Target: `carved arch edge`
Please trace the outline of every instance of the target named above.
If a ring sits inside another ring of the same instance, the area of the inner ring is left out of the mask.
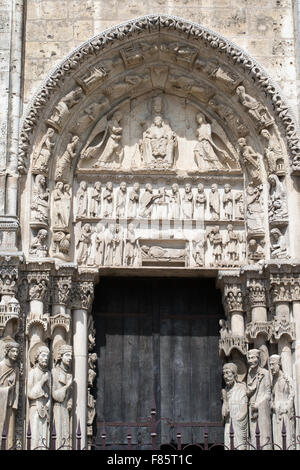
[[[283,127],[288,147],[291,155],[290,163],[292,174],[300,173],[300,133],[296,121],[279,88],[257,62],[243,50],[222,36],[198,24],[174,16],[157,14],[143,16],[110,28],[86,41],[67,56],[47,77],[31,101],[22,121],[21,130],[19,140],[18,169],[21,174],[27,174],[28,158],[28,151],[35,128],[39,121],[40,114],[55,91],[59,89],[66,76],[77,69],[86,58],[98,54],[116,43],[137,37],[142,33],[152,33],[156,31],[176,31],[185,36],[188,40],[202,41],[206,47],[208,46],[229,58],[234,64],[239,66],[267,96],[271,101],[274,111]]]

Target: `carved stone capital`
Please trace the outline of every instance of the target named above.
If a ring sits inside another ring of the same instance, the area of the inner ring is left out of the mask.
[[[284,302],[289,302],[293,300],[292,292],[293,290],[293,275],[285,274],[283,275],[278,274],[274,275],[271,275],[270,280],[271,294],[271,298],[273,303]]]
[[[295,323],[282,318],[280,319],[275,318],[272,322],[272,334],[273,332],[272,342],[276,342],[280,339],[282,335],[287,335],[289,339],[291,342],[295,340],[296,336]]]
[[[66,315],[58,314],[59,315],[52,316],[49,318],[51,337],[56,327],[63,327],[68,335],[70,331],[71,321],[71,320],[70,316]]]
[[[241,284],[235,283],[231,283],[229,284],[225,283],[224,286],[224,290],[223,301],[225,310],[227,314],[230,314],[234,312],[242,312],[244,311],[243,304],[243,295],[242,288]]]
[[[230,333],[225,337],[220,339],[219,342],[219,353],[221,357],[223,354],[227,357],[229,357],[233,349],[240,351],[242,355],[246,355],[247,351],[247,345],[246,338],[243,336],[239,336],[233,335]]]
[[[18,269],[16,266],[0,266],[0,295],[6,295],[15,296],[17,291]]]
[[[264,280],[256,279],[251,279],[247,281],[247,300],[250,308],[259,307],[266,307],[266,287],[265,282]]]
[[[273,329],[272,322],[265,322],[261,321],[263,322],[251,322],[247,324],[245,333],[248,342],[253,342],[254,338],[255,340],[259,334],[264,335],[268,341],[271,339]]]
[[[72,280],[72,276],[62,276],[58,277],[54,277],[53,282],[52,299],[52,303],[67,306],[68,303],[71,295]]]
[[[89,310],[92,304],[94,296],[94,282],[90,280],[86,280],[84,281],[79,281],[73,282],[71,293],[71,299],[70,301],[73,309],[82,309]]]
[[[43,302],[45,301],[49,292],[50,276],[49,272],[37,271],[31,272],[27,275],[29,287],[29,291],[28,293],[29,297],[29,301],[37,300]]]

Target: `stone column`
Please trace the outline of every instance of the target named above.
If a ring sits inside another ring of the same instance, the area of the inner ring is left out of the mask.
[[[267,313],[266,294],[265,280],[256,278],[251,278],[247,280],[247,299],[250,312],[250,324],[247,325],[247,333],[248,339],[252,342],[255,349],[259,349],[266,344],[266,339],[269,339],[270,335],[270,326],[268,323]]]
[[[224,300],[225,308],[230,319],[231,332],[233,336],[244,336],[245,332],[244,320],[243,297],[242,291],[241,284],[235,283],[225,283],[224,290]]]
[[[52,349],[53,351],[57,344],[67,343],[69,342],[70,316],[68,305],[71,293],[72,277],[70,276],[58,276],[53,278],[52,314],[50,319],[51,325]]]
[[[73,282],[72,293],[72,305],[73,311],[72,315],[73,333],[73,354],[74,358],[73,369],[74,384],[73,429],[73,435],[75,440],[78,423],[80,423],[81,433],[82,438],[81,443],[82,448],[85,448],[87,444],[87,402],[88,380],[88,312],[93,300],[94,290],[94,285],[93,281],[87,280]]]

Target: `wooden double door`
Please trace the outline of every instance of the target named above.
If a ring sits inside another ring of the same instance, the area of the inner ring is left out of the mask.
[[[181,422],[182,439],[184,443],[203,442],[204,428],[194,423],[209,423],[209,441],[222,443],[221,411],[222,365],[218,355],[219,319],[224,317],[220,293],[215,287],[215,280],[195,278],[102,278],[96,290],[93,314],[96,328],[96,350],[98,358],[98,373],[96,383],[97,406],[96,404],[97,439],[100,444],[104,421],[108,444],[113,448],[121,448],[126,445],[128,429],[130,429],[133,444],[145,449],[151,445],[150,429],[133,424],[144,422],[150,417],[151,409],[155,407],[157,420],[163,418],[157,426],[158,444],[173,442],[176,437],[176,429],[171,423]]]

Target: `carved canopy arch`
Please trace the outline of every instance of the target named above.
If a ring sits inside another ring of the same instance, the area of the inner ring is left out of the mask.
[[[24,186],[22,208],[30,204],[30,224],[26,224],[24,239],[30,239],[24,250],[28,257],[56,258],[66,261],[75,261],[84,267],[115,266],[163,266],[169,263],[175,267],[216,268],[259,262],[263,259],[287,257],[288,217],[285,181],[297,169],[299,148],[296,126],[277,89],[258,65],[236,46],[198,25],[176,18],[150,15],[110,29],[86,42],[74,52],[52,73],[34,99],[24,121],[20,140],[19,171],[29,171]],[[19,215],[28,221],[28,212]]]

